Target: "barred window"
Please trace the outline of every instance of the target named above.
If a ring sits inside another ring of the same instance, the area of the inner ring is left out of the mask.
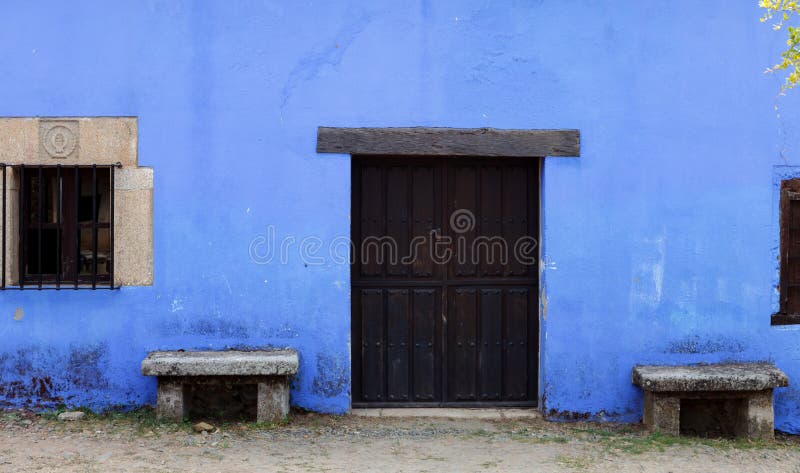
[[[772,316],[772,325],[800,324],[800,179],[783,180],[781,184],[780,209],[780,284],[779,288],[780,300],[780,312]]]
[[[0,164],[2,170],[3,188],[17,187],[16,201],[13,206],[7,201],[12,193],[4,192],[2,205],[3,222],[8,222],[7,213],[17,212],[16,234],[12,237],[6,229],[7,225],[3,226],[3,288],[6,288],[6,266],[7,245],[16,245],[17,285],[12,287],[19,289],[83,289],[114,288],[114,265],[113,256],[114,166],[107,165],[71,166],[54,165],[34,166]]]

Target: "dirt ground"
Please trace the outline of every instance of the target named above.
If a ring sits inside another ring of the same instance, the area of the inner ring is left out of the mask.
[[[218,423],[213,434],[195,434],[190,423],[178,424],[156,422],[150,410],[124,414],[92,415],[75,422],[58,421],[53,415],[38,415],[21,411],[7,411],[0,413],[0,472],[299,472],[312,471],[381,472],[460,472],[485,471],[568,472],[577,471],[652,472],[800,472],[800,438],[779,435],[775,442],[756,442],[667,437],[643,433],[638,427],[585,423],[552,423],[537,419],[501,420],[408,419],[340,417],[294,412],[286,425],[263,425],[243,423]]]

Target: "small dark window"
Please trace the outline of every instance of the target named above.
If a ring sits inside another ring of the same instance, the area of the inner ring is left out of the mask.
[[[772,325],[800,324],[800,179],[783,180],[781,184],[780,207],[780,284],[779,288],[780,300],[780,312],[772,317]]]
[[[18,187],[18,198],[14,209],[8,208],[4,195],[3,212],[17,212],[18,241],[9,243],[17,246],[18,288],[48,289],[113,287],[113,166],[20,166],[12,167]],[[9,236],[3,229],[3,255],[7,254],[5,246]],[[4,184],[7,174],[4,165],[3,170]],[[2,268],[5,274],[5,260]]]

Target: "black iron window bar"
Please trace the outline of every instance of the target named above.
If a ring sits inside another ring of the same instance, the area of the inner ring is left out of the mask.
[[[122,166],[118,163],[113,165],[45,165],[37,166],[0,164],[2,175],[2,283],[0,289],[76,289],[115,289],[114,278],[114,169]],[[18,286],[7,285],[8,199],[8,168],[13,169],[18,178],[17,200]],[[101,221],[100,208],[101,198],[106,195],[105,221]],[[99,232],[106,234],[103,251],[99,251]],[[91,196],[82,194],[83,187],[87,182],[91,190]],[[82,244],[82,239],[87,232],[90,237],[90,245]],[[98,272],[99,259],[103,261],[104,271]],[[98,189],[98,182],[102,183],[102,189]],[[46,180],[55,185],[45,185]],[[43,218],[47,210],[48,219]]]

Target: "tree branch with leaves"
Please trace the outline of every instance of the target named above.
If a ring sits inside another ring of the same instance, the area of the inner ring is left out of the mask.
[[[789,34],[786,41],[787,49],[781,53],[781,61],[766,70],[767,72],[784,71],[788,73],[781,88],[782,93],[800,84],[800,27],[795,27],[788,24],[800,14],[800,5],[797,0],[759,0],[759,6],[766,10],[760,21],[762,22],[773,21],[772,28],[776,31],[784,29]]]

